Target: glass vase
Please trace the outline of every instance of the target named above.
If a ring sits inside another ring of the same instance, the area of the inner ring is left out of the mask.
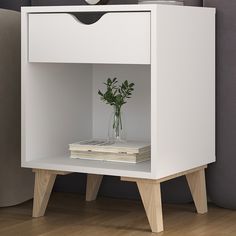
[[[118,107],[114,106],[113,109],[110,119],[108,133],[109,141],[115,143],[126,142],[125,126],[124,117],[121,107]]]

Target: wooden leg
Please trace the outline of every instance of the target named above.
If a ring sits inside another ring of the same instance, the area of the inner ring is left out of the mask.
[[[207,212],[208,211],[207,204],[206,186],[205,181],[205,170],[203,167],[202,169],[192,173],[187,174],[186,176],[189,187],[192,194],[193,199],[198,213],[203,214]]]
[[[140,179],[129,177],[121,177],[122,182],[123,181],[136,182],[142,199],[143,203],[152,232],[159,232],[163,231],[163,220],[162,211],[161,192],[160,183],[176,178],[180,176],[186,176],[198,213],[202,213],[202,214],[207,212],[207,202],[205,180],[205,173],[204,171],[207,165],[203,166],[197,167],[192,169],[181,172],[161,178],[157,179]]]
[[[62,175],[69,174],[68,172],[54,171],[46,170],[34,169],[33,172],[35,172],[35,180],[34,193],[33,212],[33,217],[39,217],[44,216],[45,212],[50,196],[57,174]]]
[[[92,201],[96,200],[99,189],[103,178],[103,175],[88,174],[87,177],[86,195],[86,201]]]
[[[157,232],[155,233],[162,232],[163,230],[163,220],[162,211],[161,192],[160,183],[156,182],[152,182],[141,180],[142,181],[137,180],[136,182],[141,196],[142,200],[146,213],[152,232]]]
[[[56,178],[56,174],[46,170],[35,170],[35,180],[34,193],[33,212],[33,217],[39,217],[44,215],[53,186]]]

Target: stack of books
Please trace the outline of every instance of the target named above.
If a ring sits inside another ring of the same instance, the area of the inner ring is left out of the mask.
[[[151,154],[151,146],[149,143],[139,142],[128,141],[128,142],[113,143],[108,141],[102,140],[86,140],[88,141],[83,141],[75,143],[69,144],[70,156],[71,158],[75,158],[91,160],[110,161],[117,162],[136,163],[145,161],[150,160]]]

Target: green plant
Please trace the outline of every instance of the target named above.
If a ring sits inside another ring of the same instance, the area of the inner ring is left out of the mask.
[[[120,85],[116,84],[118,83],[117,77],[112,80],[109,78],[108,78],[106,83],[104,83],[107,87],[107,91],[104,93],[102,93],[99,89],[98,93],[101,97],[101,100],[106,102],[106,104],[107,104],[121,108],[122,106],[122,105],[126,104],[128,99],[131,98],[132,92],[134,89],[134,83],[129,83],[127,80],[125,81]]]
[[[104,93],[99,90],[98,89],[98,93],[100,96],[101,100],[110,105],[114,107],[115,113],[114,111],[113,128],[115,131],[115,136],[119,136],[119,129],[122,129],[121,111],[121,107],[125,104],[126,104],[128,99],[131,98],[132,93],[134,90],[134,83],[129,83],[126,79],[122,84],[118,84],[118,82],[117,78],[112,79],[108,78],[106,83],[104,83],[106,86],[106,90]]]

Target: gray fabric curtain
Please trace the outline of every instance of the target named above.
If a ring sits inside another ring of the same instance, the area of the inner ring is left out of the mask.
[[[217,52],[216,63],[217,63],[216,72],[217,93],[216,106],[217,111],[216,120],[216,155],[217,159],[216,163],[210,165],[207,174],[208,193],[212,201],[219,206],[229,208],[236,209],[236,43],[236,0],[204,0],[204,6],[209,7],[216,7],[217,12],[216,16],[217,22],[216,32],[217,40],[216,48]]]
[[[26,6],[31,5],[31,1],[29,0],[1,0],[0,3],[0,8],[13,10],[20,11],[20,7],[22,6]]]
[[[0,9],[0,87],[0,206],[8,206],[17,204],[32,198],[33,194],[33,181],[34,179],[31,170],[21,168],[20,130],[20,82],[21,78],[20,61],[20,13],[13,11]]]
[[[203,4],[203,0],[184,0],[185,5],[190,6],[202,6]]]

